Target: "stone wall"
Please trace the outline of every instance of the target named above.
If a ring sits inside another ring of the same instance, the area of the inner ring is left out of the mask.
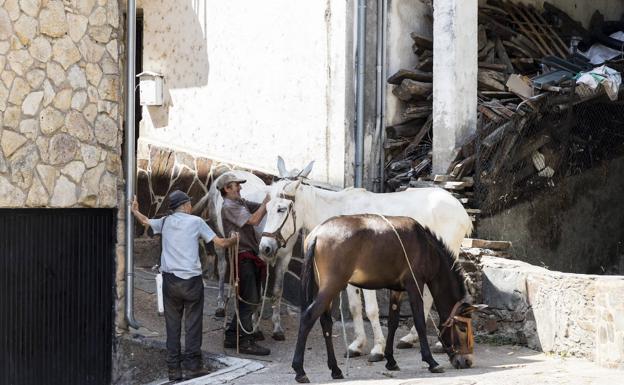
[[[121,157],[122,129],[122,30],[118,0],[0,0],[0,207],[42,207],[47,208],[84,207],[123,207],[123,177]],[[123,209],[118,218],[118,243],[116,247],[118,292],[118,304],[123,304],[123,228]],[[117,325],[123,325],[123,309],[118,305]]]
[[[624,293],[624,276],[604,276],[573,274],[552,271],[522,262],[487,256],[483,256],[480,261],[482,297],[484,303],[490,306],[489,314],[480,315],[477,331],[482,335],[522,344],[546,352],[588,358],[603,366],[615,368],[624,368]]]

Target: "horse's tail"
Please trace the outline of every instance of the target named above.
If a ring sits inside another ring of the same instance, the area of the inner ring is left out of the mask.
[[[315,236],[309,238],[303,264],[301,276],[301,309],[302,313],[306,310],[311,303],[312,303],[315,289],[314,264],[314,255],[317,237]]]

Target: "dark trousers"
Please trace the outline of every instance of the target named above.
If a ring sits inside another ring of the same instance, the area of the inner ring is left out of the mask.
[[[245,302],[239,300],[239,312],[242,326],[248,331],[252,331],[253,324],[252,321],[252,315],[258,306],[246,303],[257,304],[260,302],[260,270],[252,260],[248,259],[239,259],[239,295]],[[225,340],[236,342],[237,321],[236,314],[234,316],[225,332]],[[251,338],[251,334],[247,334],[240,328],[240,342]]]
[[[170,369],[179,368],[182,363],[186,369],[193,370],[199,368],[202,364],[201,350],[202,340],[202,329],[204,294],[203,282],[200,275],[189,279],[182,279],[170,273],[163,273],[163,288],[164,310],[167,338],[167,364]],[[185,318],[185,345],[184,356],[181,352],[181,327],[183,314]]]

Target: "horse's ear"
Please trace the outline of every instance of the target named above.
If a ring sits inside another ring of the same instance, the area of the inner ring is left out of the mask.
[[[304,178],[307,178],[311,171],[315,161],[313,160],[300,172],[300,176]]]
[[[285,163],[282,157],[278,155],[277,163],[277,167],[280,179],[281,178],[287,178],[289,174],[285,166]]]
[[[294,196],[297,190],[301,183],[301,179],[300,179],[290,183],[285,186],[283,191],[285,194]]]

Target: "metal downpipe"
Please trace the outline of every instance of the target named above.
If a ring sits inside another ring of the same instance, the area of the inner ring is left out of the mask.
[[[384,113],[385,105],[385,46],[386,10],[387,3],[386,0],[377,0],[377,26],[376,49],[376,80],[375,127],[375,137],[377,141],[377,148],[374,152],[374,157],[373,162],[377,162],[377,167],[370,167],[374,170],[374,191],[379,192],[383,192],[384,186],[384,170],[385,160],[384,151],[385,129]]]
[[[354,187],[362,187],[364,162],[363,150],[364,144],[364,81],[365,59],[366,31],[366,0],[358,0],[357,27],[357,60],[356,91],[356,119],[355,142],[355,174]]]
[[[125,316],[129,326],[137,330],[141,325],[134,319],[134,267],[133,256],[134,222],[131,207],[134,194],[135,176],[135,128],[134,124],[135,116],[135,58],[136,44],[135,40],[136,34],[136,5],[135,0],[127,0],[126,39],[126,71],[125,114],[125,132],[124,136],[125,146],[126,167],[125,174],[126,178],[125,199],[126,206],[125,211],[125,268],[126,272],[125,291]]]

